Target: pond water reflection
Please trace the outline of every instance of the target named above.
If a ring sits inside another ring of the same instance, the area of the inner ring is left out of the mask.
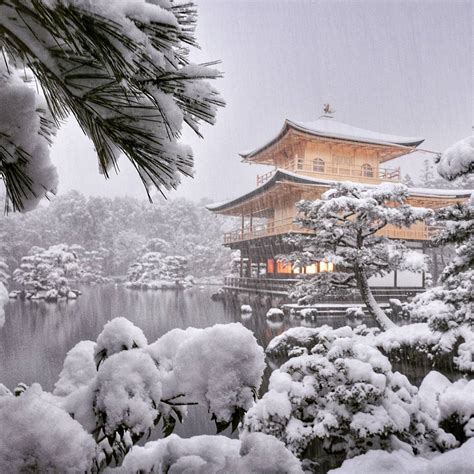
[[[44,390],[52,391],[61,369],[66,353],[80,340],[95,340],[106,322],[115,317],[124,316],[143,330],[150,343],[173,328],[206,327],[219,323],[240,322],[254,333],[259,343],[265,347],[271,339],[292,326],[307,325],[313,327],[329,324],[336,328],[347,324],[345,317],[318,317],[316,321],[295,320],[285,317],[283,321],[268,321],[265,316],[268,307],[252,303],[254,311],[250,316],[240,315],[240,305],[211,300],[211,294],[216,291],[216,287],[196,288],[184,291],[165,290],[161,291],[143,291],[129,290],[121,286],[107,285],[80,288],[84,293],[75,301],[62,301],[57,304],[40,301],[24,301],[10,300],[6,306],[5,324],[0,330],[0,382],[12,389],[21,381],[29,385],[35,382],[40,383]],[[209,421],[205,409],[193,407],[183,425],[177,428],[176,433],[186,436],[215,433],[214,425]]]

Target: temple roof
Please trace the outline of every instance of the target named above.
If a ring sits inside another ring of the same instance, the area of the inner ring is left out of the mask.
[[[279,182],[290,182],[325,187],[329,188],[341,182],[340,181],[308,177],[281,169],[277,169],[274,174],[267,182],[253,190],[236,198],[223,202],[207,205],[206,208],[213,212],[224,212],[258,195],[263,193],[271,188]],[[456,198],[465,199],[474,193],[474,190],[457,190],[421,188],[408,188],[412,197],[431,198]],[[378,185],[356,183],[366,187],[374,187]]]
[[[312,122],[302,122],[286,119],[283,126],[278,135],[258,148],[251,151],[240,153],[240,155],[244,160],[248,160],[276,142],[290,129],[292,129],[312,135],[317,137],[328,138],[352,142],[394,147],[411,148],[418,146],[424,141],[424,138],[416,137],[405,137],[376,132],[355,127],[337,121],[329,117],[322,117]]]

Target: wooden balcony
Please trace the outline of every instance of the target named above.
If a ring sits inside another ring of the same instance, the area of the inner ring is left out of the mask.
[[[290,165],[280,168],[299,174],[316,178],[331,179],[344,181],[349,180],[355,180],[358,182],[363,182],[376,184],[382,181],[400,182],[400,168],[381,168],[369,170],[364,169],[360,166],[340,165],[326,165],[321,168],[314,167],[309,163],[302,163],[295,165]],[[269,180],[277,170],[275,169],[261,175],[257,175],[256,182],[257,186],[260,186]]]
[[[302,227],[294,221],[295,217],[291,217],[284,219],[275,221],[270,219],[266,224],[258,225],[251,227],[247,226],[242,229],[224,233],[224,244],[228,244],[250,240],[265,237],[293,233],[312,234],[314,231]],[[399,228],[392,226],[387,226],[377,234],[395,239],[406,240],[420,240],[422,241],[431,239],[439,229],[433,226],[423,226],[408,228]]]

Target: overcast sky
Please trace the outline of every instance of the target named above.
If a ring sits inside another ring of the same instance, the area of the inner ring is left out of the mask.
[[[202,49],[192,54],[197,62],[220,59],[225,77],[214,83],[228,104],[219,112],[216,126],[203,126],[204,141],[185,131],[183,140],[194,148],[196,177],[184,180],[177,192],[168,193],[170,197],[182,196],[197,200],[205,197],[218,201],[234,197],[255,187],[255,175],[264,168],[241,163],[238,153],[260,145],[279,132],[285,118],[308,122],[321,116],[323,103],[329,102],[336,111],[335,119],[360,127],[398,135],[426,137],[423,147],[437,151],[470,134],[473,121],[473,2],[469,0],[343,1],[327,0],[249,1],[197,0],[199,14],[197,36]],[[76,188],[87,194],[146,196],[139,179],[124,157],[121,161],[121,173],[106,182],[99,174],[93,148],[72,120],[61,129],[53,148],[53,157],[60,175],[60,193]],[[403,170],[415,173],[427,155],[412,155],[399,160]]]

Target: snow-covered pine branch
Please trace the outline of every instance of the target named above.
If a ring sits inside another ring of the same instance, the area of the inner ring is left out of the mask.
[[[455,244],[455,257],[446,267],[440,277],[440,285],[431,289],[415,298],[411,308],[412,316],[417,319],[428,320],[431,328],[436,331],[448,332],[452,331],[456,332],[463,328],[473,331],[474,323],[474,194],[468,202],[436,210],[435,219],[441,230],[434,240],[433,245]],[[474,169],[474,137],[469,137],[454,144],[445,151],[440,158],[438,165],[438,171],[447,179],[451,180],[459,177],[472,176]]]
[[[196,9],[192,3],[156,2],[141,0],[130,2],[117,2],[54,0],[46,2],[32,2],[25,0],[7,0],[0,4],[0,44],[5,62],[0,69],[0,103],[4,116],[0,118],[0,173],[6,185],[8,197],[14,209],[30,210],[45,192],[56,191],[57,179],[49,158],[48,139],[64,119],[72,113],[87,136],[92,140],[97,153],[101,172],[107,177],[112,168],[117,169],[117,159],[122,152],[133,163],[146,187],[156,186],[160,191],[178,186],[180,175],[192,175],[193,161],[190,148],[178,142],[184,122],[198,134],[200,121],[214,123],[216,110],[225,103],[206,80],[219,77],[220,73],[209,64],[200,65],[189,63],[189,46],[197,46],[194,35]],[[31,70],[46,99],[22,84],[19,71]]]
[[[368,280],[371,276],[383,275],[397,269],[408,269],[414,271],[424,270],[424,261],[417,253],[408,249],[402,241],[395,241],[378,233],[389,226],[399,227],[409,227],[418,222],[423,222],[432,216],[433,211],[422,208],[415,208],[407,204],[408,188],[401,184],[393,184],[385,183],[371,188],[345,181],[322,195],[321,199],[313,201],[302,201],[297,204],[299,212],[298,222],[304,227],[316,231],[314,235],[302,237],[300,241],[303,250],[290,256],[290,260],[302,262],[327,261],[336,264],[336,274],[317,275],[308,286],[308,281],[302,281],[298,286],[310,296],[313,291],[319,295],[322,287],[326,290],[346,288],[353,288],[355,283],[367,307],[384,329],[394,325],[376,302],[369,287]],[[305,298],[300,291],[298,296]]]

